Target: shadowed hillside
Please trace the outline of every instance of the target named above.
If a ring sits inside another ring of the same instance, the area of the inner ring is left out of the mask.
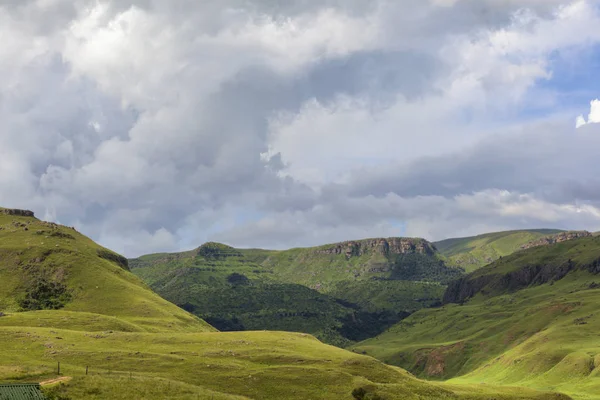
[[[437,254],[435,247],[423,239],[389,238],[345,242],[317,247],[279,251],[235,249],[219,243],[207,243],[195,250],[181,253],[148,255],[130,261],[133,272],[142,278],[156,291],[169,300],[205,319],[221,330],[242,330],[267,329],[308,332],[329,343],[344,346],[376,335],[414,311],[440,301],[446,282],[461,275],[461,270],[446,267]]]

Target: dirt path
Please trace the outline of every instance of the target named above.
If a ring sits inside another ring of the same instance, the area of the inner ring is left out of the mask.
[[[72,379],[72,377],[66,376],[62,377],[61,377],[48,380],[40,382],[40,386],[46,386],[62,382],[66,382]]]

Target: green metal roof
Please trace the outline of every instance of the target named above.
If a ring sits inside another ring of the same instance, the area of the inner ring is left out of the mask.
[[[46,398],[41,391],[39,384],[0,384],[0,400],[46,400]]]

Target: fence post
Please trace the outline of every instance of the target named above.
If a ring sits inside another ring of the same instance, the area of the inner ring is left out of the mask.
[[[87,377],[88,373],[88,370],[89,366],[86,366],[86,370],[85,374]]]
[[[60,362],[58,362],[57,371],[57,375],[60,375]]]

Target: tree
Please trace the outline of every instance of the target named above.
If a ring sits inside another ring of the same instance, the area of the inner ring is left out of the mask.
[[[241,274],[237,273],[231,273],[227,278],[228,283],[235,286],[245,285],[249,283],[249,279],[245,276]]]

